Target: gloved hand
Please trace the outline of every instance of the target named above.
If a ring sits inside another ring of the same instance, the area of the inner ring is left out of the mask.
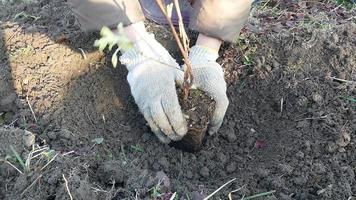
[[[175,81],[183,82],[183,72],[177,63],[160,43],[156,41],[153,35],[145,34],[140,40],[135,43],[133,48],[124,53],[120,58],[121,63],[125,65],[129,72],[127,78],[135,101],[152,130],[163,143],[168,143],[172,140],[179,140],[187,133],[187,125],[181,110],[176,92]]]
[[[209,126],[209,134],[211,135],[217,132],[221,125],[227,109],[229,102],[226,93],[226,83],[224,79],[224,73],[222,68],[216,61],[218,54],[204,47],[200,46],[193,46],[190,50],[189,56],[192,67],[192,71],[194,79],[192,87],[199,89],[207,93],[211,97],[215,100],[215,109],[211,123]]]

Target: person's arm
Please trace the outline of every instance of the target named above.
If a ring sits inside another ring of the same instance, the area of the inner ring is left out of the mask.
[[[115,28],[120,22],[125,26],[144,20],[145,18],[143,14],[138,0],[67,0],[78,21],[80,25],[81,29],[86,31],[99,30],[104,26]]]

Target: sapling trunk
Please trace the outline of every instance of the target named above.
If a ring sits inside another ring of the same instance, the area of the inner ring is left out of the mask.
[[[189,40],[184,28],[183,20],[180,12],[179,1],[177,0],[173,0],[174,6],[176,10],[178,16],[179,24],[179,37],[171,20],[172,10],[172,5],[167,7],[161,0],[155,0],[160,9],[162,13],[165,17],[181,53],[185,64],[184,71],[184,80],[182,89],[178,89],[178,93],[182,93],[183,97],[179,99],[182,106],[182,111],[187,117],[188,127],[188,131],[186,135],[182,140],[175,142],[170,143],[172,146],[186,151],[193,152],[200,150],[215,106],[215,102],[210,98],[202,92],[198,90],[192,90],[190,93],[190,88],[193,81],[192,69],[191,64],[188,57],[189,49]]]

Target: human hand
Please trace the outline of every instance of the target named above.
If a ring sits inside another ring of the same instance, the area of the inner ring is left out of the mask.
[[[216,61],[218,54],[214,52],[210,52],[207,48],[197,45],[191,48],[189,56],[192,68],[192,73],[194,78],[193,83],[193,87],[201,90],[207,93],[211,97],[215,100],[215,109],[211,123],[208,131],[210,135],[216,133],[222,124],[229,102],[226,93],[226,83],[224,79],[224,73],[222,67]]]
[[[175,81],[182,82],[183,80],[183,72],[176,62],[162,45],[154,39],[153,35],[148,35],[143,37],[135,43],[133,48],[124,53],[120,58],[121,63],[125,65],[129,72],[127,78],[135,101],[155,135],[164,143],[168,143],[172,140],[179,140],[187,133],[187,125],[181,110],[176,92]]]

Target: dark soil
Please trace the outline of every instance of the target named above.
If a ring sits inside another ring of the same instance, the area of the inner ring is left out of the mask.
[[[223,125],[217,134],[207,137],[199,152],[189,153],[160,143],[150,131],[134,102],[126,78],[127,71],[123,66],[115,68],[111,66],[109,57],[95,50],[92,45],[98,35],[81,32],[64,1],[52,1],[40,0],[35,3],[28,4],[17,2],[0,7],[1,28],[0,33],[0,125],[0,199],[70,199],[63,176],[68,181],[68,188],[74,199],[168,199],[176,191],[180,199],[198,199],[211,193],[232,178],[237,178],[234,182],[223,188],[213,199],[227,199],[228,192],[245,186],[231,196],[235,199],[274,190],[274,194],[261,199],[329,200],[340,199],[354,199],[356,194],[355,174],[356,170],[356,56],[356,27],[354,19],[340,13],[336,5],[328,5],[328,19],[337,19],[338,24],[330,20],[330,25],[311,28],[305,28],[301,25],[255,33],[247,28],[236,45],[226,44],[221,52],[219,61],[225,69],[230,104]],[[25,161],[32,149],[47,146],[51,150],[47,159],[42,156],[34,159],[26,173],[9,149],[10,143]],[[171,43],[172,39],[168,32],[149,22],[149,29],[157,32],[157,38],[171,48],[174,55],[177,50]],[[31,132],[36,136],[35,144],[30,148],[23,138]],[[3,160],[5,159],[21,170],[21,174]],[[53,161],[49,162],[53,155],[57,155]]]
[[[178,88],[177,92],[180,96],[180,104],[182,108],[182,111],[186,118],[188,126],[188,131],[181,141],[173,141],[170,145],[184,151],[193,152],[199,151],[201,149],[210,121],[212,118],[215,106],[214,100],[212,99],[203,92],[199,90],[194,89],[190,90],[187,99],[183,99],[185,98],[182,90]]]

